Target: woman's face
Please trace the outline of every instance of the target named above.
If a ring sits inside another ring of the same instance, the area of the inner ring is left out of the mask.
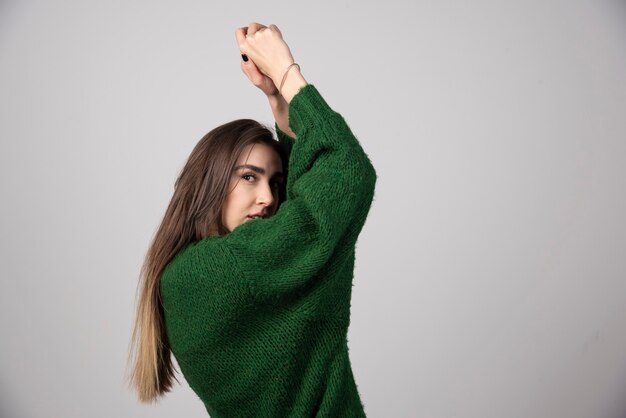
[[[280,185],[283,181],[282,164],[279,154],[267,145],[258,143],[249,145],[243,150],[236,165],[234,173],[231,179],[223,211],[222,222],[230,232],[243,223],[249,220],[251,215],[260,215],[267,218],[275,214],[278,204],[278,194]]]

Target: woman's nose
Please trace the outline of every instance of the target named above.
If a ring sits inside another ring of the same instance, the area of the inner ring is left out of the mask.
[[[267,204],[268,206],[272,204],[274,200],[274,197],[272,187],[267,183],[263,183],[261,187],[260,185],[259,192],[257,198],[259,202]]]

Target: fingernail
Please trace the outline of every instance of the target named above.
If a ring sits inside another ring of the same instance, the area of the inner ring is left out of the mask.
[[[247,62],[248,60],[248,58],[246,54],[242,54],[242,58],[244,62]]]

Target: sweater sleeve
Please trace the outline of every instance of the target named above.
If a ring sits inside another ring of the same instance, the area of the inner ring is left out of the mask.
[[[353,245],[363,225],[373,198],[377,175],[371,162],[342,116],[330,108],[313,84],[307,84],[298,91],[289,104],[289,126],[298,137],[295,141],[283,133],[277,132],[279,140],[291,146],[287,180],[287,196],[273,217],[266,219],[249,220],[238,226],[224,238],[224,244],[232,256],[242,278],[247,281],[253,295],[261,297],[277,297],[281,294],[294,291],[315,278],[318,273],[329,261],[340,245]]]
[[[286,151],[287,155],[288,159],[289,158],[295,141],[296,140],[280,129],[277,123],[275,123],[275,129],[277,136],[278,140],[283,146]]]

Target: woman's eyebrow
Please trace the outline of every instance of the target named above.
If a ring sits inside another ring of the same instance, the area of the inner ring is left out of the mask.
[[[235,170],[249,169],[258,173],[264,175],[266,174],[266,170],[264,168],[249,164],[243,164],[245,165],[240,165],[235,167]],[[273,175],[273,178],[280,177],[278,178],[283,178],[283,173],[279,171]]]

